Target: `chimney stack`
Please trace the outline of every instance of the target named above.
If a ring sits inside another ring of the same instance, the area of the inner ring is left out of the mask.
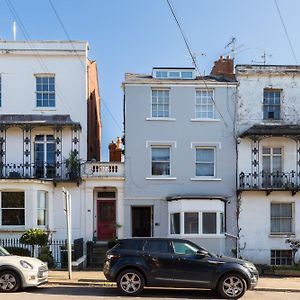
[[[112,141],[109,145],[109,161],[112,162],[121,162],[122,160],[122,151],[121,147],[122,143],[120,137],[118,137],[116,143],[114,143],[113,139]]]
[[[212,68],[211,75],[222,76],[224,76],[230,78],[234,78],[234,65],[233,58],[232,60],[229,55],[225,59],[224,56],[220,56],[219,60],[215,61],[214,63],[214,67]]]

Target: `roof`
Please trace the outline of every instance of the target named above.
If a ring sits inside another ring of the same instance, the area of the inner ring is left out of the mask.
[[[74,126],[81,127],[79,122],[75,122],[71,119],[70,115],[50,115],[24,114],[1,114],[0,117],[0,125],[11,125],[9,126],[26,124],[35,125],[45,126],[52,125],[64,125],[68,126],[72,125]]]
[[[259,74],[276,74],[280,75],[285,74],[289,74],[300,73],[300,65],[266,65],[250,64],[247,64],[243,65],[236,65],[235,70],[236,68],[236,73],[237,75],[241,75],[246,74],[244,75],[254,74],[252,75]]]
[[[296,136],[300,135],[300,125],[255,125],[250,128],[241,134],[240,137],[253,136]]]
[[[148,84],[146,83],[153,84],[190,84],[192,85],[196,83],[197,84],[202,84],[205,82],[204,81],[209,84],[220,83],[231,83],[236,84],[237,82],[235,78],[228,78],[224,76],[221,75],[197,76],[196,79],[169,79],[171,78],[165,79],[153,78],[152,76],[148,74],[126,73],[125,74],[125,82],[122,84]]]
[[[185,200],[217,200],[226,201],[226,197],[222,196],[214,195],[190,195],[186,194],[188,195],[173,195],[166,197],[167,201]]]

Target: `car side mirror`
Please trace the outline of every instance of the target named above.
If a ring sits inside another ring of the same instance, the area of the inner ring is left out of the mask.
[[[208,257],[208,252],[205,250],[198,250],[196,253],[197,257],[202,258],[206,257],[207,255]]]

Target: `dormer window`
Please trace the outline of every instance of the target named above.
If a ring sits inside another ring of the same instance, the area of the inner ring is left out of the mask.
[[[263,119],[266,120],[280,120],[280,112],[281,100],[280,102],[281,96],[281,90],[269,89],[264,89],[263,106]]]
[[[195,79],[196,77],[196,73],[194,68],[177,68],[179,69],[172,68],[168,69],[164,68],[157,69],[159,68],[153,68],[153,74],[152,72],[153,78],[162,79]]]

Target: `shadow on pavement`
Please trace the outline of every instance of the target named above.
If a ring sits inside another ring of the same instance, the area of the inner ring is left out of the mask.
[[[106,297],[110,298],[113,297],[122,296],[116,288],[112,287],[93,287],[85,286],[87,287],[71,286],[44,286],[34,289],[26,290],[26,291],[34,294],[53,295],[85,296],[94,297]],[[196,290],[188,289],[190,290],[177,289],[151,288],[146,288],[141,295],[138,296],[138,298],[155,298],[160,299],[164,298],[179,299],[220,299],[217,294],[211,291],[201,290]],[[131,298],[124,296],[124,298],[129,299]],[[130,299],[137,299],[134,297]]]

